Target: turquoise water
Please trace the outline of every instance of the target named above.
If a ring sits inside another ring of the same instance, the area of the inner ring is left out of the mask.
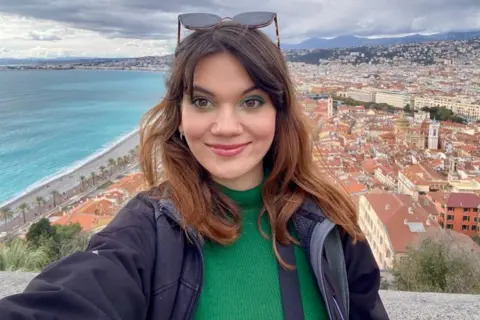
[[[73,71],[0,71],[0,204],[42,180],[68,168],[78,161],[89,157],[137,128],[142,114],[162,98],[164,91],[164,73],[120,71]]]

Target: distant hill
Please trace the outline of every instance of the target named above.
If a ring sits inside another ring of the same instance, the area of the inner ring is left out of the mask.
[[[65,63],[79,63],[87,61],[90,62],[100,62],[119,61],[126,60],[126,58],[110,58],[88,57],[62,57],[60,58],[47,59],[43,58],[28,58],[24,59],[10,58],[0,58],[0,65],[26,65],[44,63],[60,64]]]
[[[306,40],[300,43],[294,44],[282,44],[282,50],[295,49],[324,49],[343,48],[363,46],[370,46],[385,45],[385,46],[398,44],[417,43],[434,41],[457,40],[468,40],[480,37],[480,31],[474,31],[472,32],[456,32],[440,33],[432,35],[422,35],[418,34],[402,37],[397,37],[374,39],[363,38],[355,36],[342,36],[330,39],[312,38]]]

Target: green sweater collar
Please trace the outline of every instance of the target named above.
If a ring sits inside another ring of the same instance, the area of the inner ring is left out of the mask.
[[[261,207],[263,203],[262,198],[262,193],[263,181],[261,184],[253,188],[247,190],[241,191],[231,189],[222,185],[218,185],[220,191],[223,193],[240,207],[241,210],[244,210],[257,207]]]

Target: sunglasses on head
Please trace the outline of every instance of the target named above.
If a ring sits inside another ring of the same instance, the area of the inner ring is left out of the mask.
[[[178,22],[177,45],[179,45],[181,39],[180,34],[182,25],[187,29],[195,31],[209,29],[214,27],[226,20],[230,20],[245,26],[250,29],[257,29],[265,27],[274,22],[275,24],[277,47],[280,48],[280,42],[278,26],[277,14],[273,12],[246,12],[237,15],[232,18],[228,17],[223,18],[215,14],[203,13],[192,13],[182,14],[178,16]]]

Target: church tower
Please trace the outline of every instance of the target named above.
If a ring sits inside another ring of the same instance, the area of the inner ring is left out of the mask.
[[[433,150],[437,150],[439,147],[439,136],[440,122],[434,119],[430,124],[429,126],[428,143],[428,149]]]
[[[332,96],[329,96],[328,101],[328,118],[333,118],[333,101]]]

